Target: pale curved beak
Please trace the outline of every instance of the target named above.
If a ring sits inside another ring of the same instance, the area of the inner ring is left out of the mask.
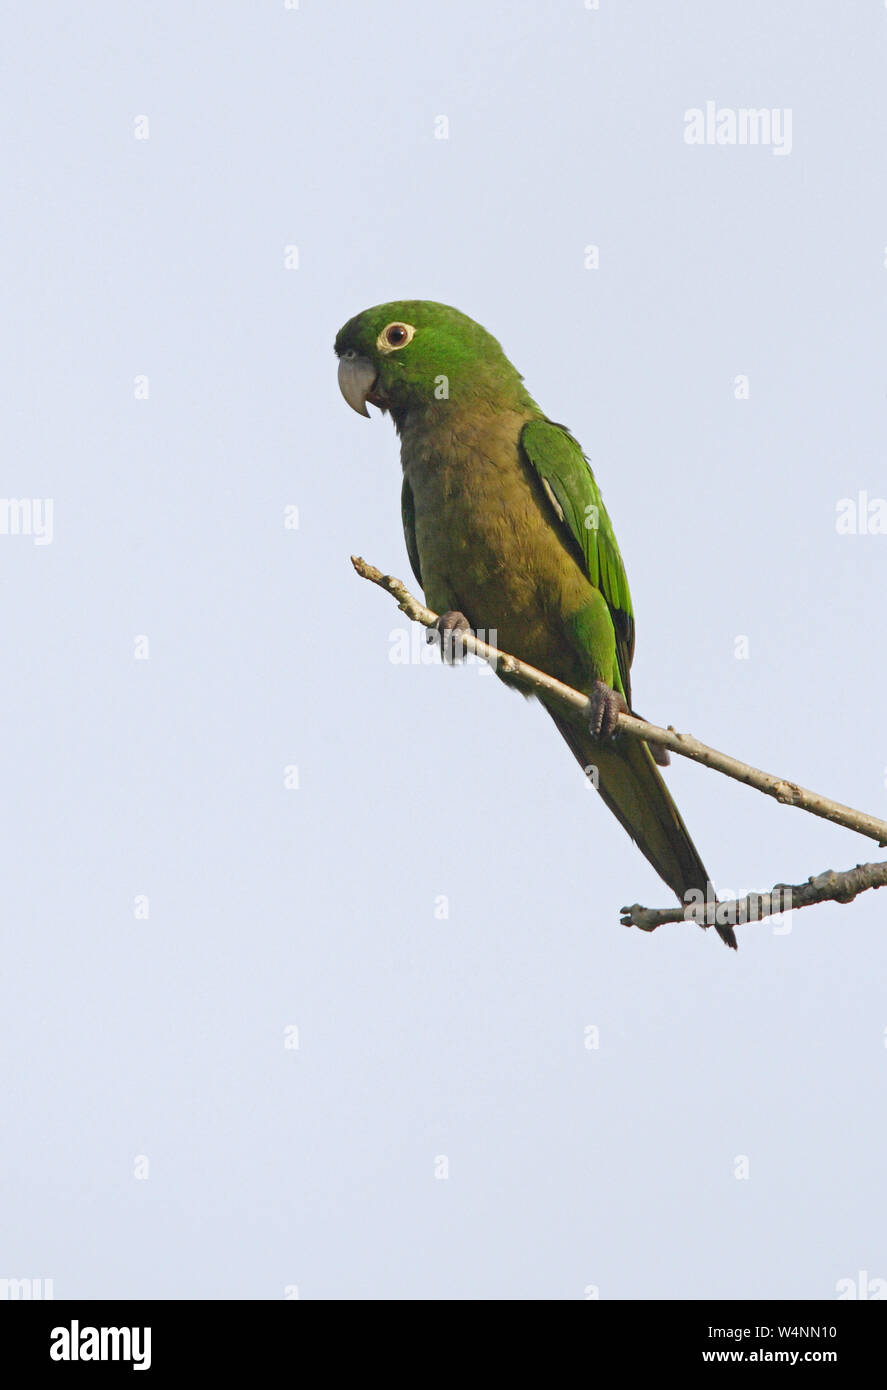
[[[350,407],[363,416],[370,418],[366,403],[367,396],[371,391],[377,375],[376,369],[369,359],[360,355],[346,356],[340,358],[338,369],[338,382],[341,393]]]

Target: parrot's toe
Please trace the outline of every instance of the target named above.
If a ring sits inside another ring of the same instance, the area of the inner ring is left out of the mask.
[[[470,623],[463,613],[451,610],[440,616],[434,628],[428,630],[426,641],[439,643],[442,660],[447,664],[453,665],[465,659],[466,653],[462,639],[463,635],[472,631]]]
[[[611,737],[615,731],[619,714],[629,712],[626,702],[620,693],[601,681],[596,681],[589,695],[589,731],[593,736],[602,740]]]

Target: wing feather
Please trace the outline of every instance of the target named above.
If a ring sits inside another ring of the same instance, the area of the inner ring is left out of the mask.
[[[634,652],[634,616],[625,570],[610,520],[589,463],[579,444],[565,427],[543,418],[529,421],[522,430],[520,442],[525,457],[535,471],[551,501],[556,524],[564,527],[579,550],[587,576],[607,601],[616,634],[617,656],[626,699],[630,705],[630,668]]]

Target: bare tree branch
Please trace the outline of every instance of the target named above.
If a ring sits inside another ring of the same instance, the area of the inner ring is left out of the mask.
[[[863,891],[887,885],[887,864],[871,863],[842,872],[826,871],[800,885],[776,885],[770,893],[750,894],[745,898],[713,904],[651,910],[637,904],[623,909],[622,924],[651,931],[661,924],[686,920],[713,926],[715,910],[720,914],[718,921],[725,925],[759,920],[767,915],[831,900],[847,904]],[[881,846],[887,845],[887,822],[809,790],[789,780],[765,772],[706,745],[691,736],[653,725],[630,714],[618,715],[619,730],[658,745],[722,773],[775,798],[779,803],[796,807],[875,840]],[[544,694],[549,705],[555,704],[574,719],[588,718],[588,697],[518,658],[486,644],[470,633],[458,634],[462,649],[484,659],[498,672],[528,693]],[[399,580],[376,569],[360,557],[351,556],[356,573],[390,593],[406,616],[430,629],[435,627],[439,616],[419,602]],[[710,917],[703,922],[704,910]]]
[[[758,921],[768,916],[829,901],[846,904],[854,900],[861,892],[887,886],[887,862],[861,864],[842,872],[827,870],[799,885],[778,884],[769,892],[748,894],[744,898],[727,900],[698,907],[652,909],[636,904],[622,909],[621,924],[651,931],[662,925],[682,921],[695,921],[699,926],[736,925]]]

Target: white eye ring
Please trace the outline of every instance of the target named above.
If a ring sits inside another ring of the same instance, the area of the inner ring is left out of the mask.
[[[416,331],[414,326],[398,321],[394,321],[381,330],[375,345],[380,352],[389,353],[396,351],[406,346],[412,339]],[[402,341],[391,342],[388,336],[393,330],[402,331],[405,335]]]

